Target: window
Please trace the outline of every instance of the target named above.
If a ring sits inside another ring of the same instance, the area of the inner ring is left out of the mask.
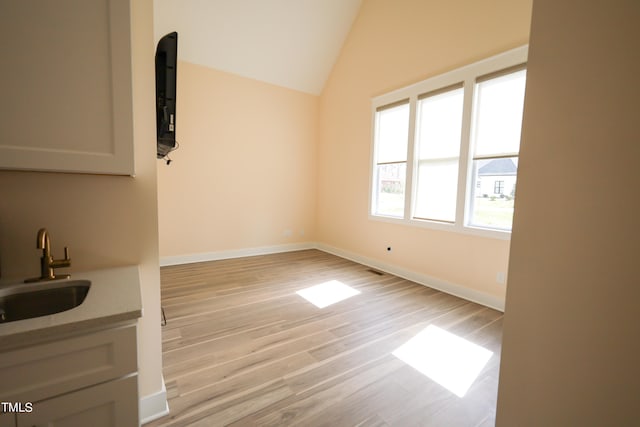
[[[447,73],[373,99],[374,124],[373,141],[373,167],[371,183],[371,217],[436,228],[504,237],[508,237],[512,222],[526,77],[525,65],[527,50],[525,46]]]
[[[375,120],[376,125],[375,136],[375,156],[376,160],[375,171],[376,192],[374,196],[373,211],[375,215],[403,218],[405,200],[404,196],[405,190],[409,121],[409,105],[408,100],[377,109]]]
[[[436,92],[420,96],[417,105],[417,125],[416,136],[418,149],[417,162],[417,179],[414,218],[450,222],[455,222],[456,199],[460,148],[460,142],[463,106],[463,91],[462,84]]]
[[[482,176],[494,181],[493,193],[501,198],[485,198],[481,188],[479,193],[476,188],[469,196],[470,213],[468,221],[471,226],[510,230],[513,216],[520,136],[525,90],[526,70],[521,66],[509,69],[476,79],[474,110],[474,122],[472,136],[473,153],[472,164],[472,179],[479,181]]]

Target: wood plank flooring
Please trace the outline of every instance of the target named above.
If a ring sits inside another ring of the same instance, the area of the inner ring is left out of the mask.
[[[494,426],[502,326],[502,313],[355,263],[317,250],[302,251],[161,268],[162,302],[168,322],[163,328],[163,367],[169,401],[170,414],[146,426],[353,426]],[[434,325],[494,353],[462,399],[399,359],[391,353],[430,325]],[[335,280],[357,290],[359,294],[321,309],[301,297],[296,291]]]

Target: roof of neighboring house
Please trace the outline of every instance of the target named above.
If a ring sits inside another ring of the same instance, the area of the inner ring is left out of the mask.
[[[478,175],[482,176],[501,175],[516,175],[518,169],[512,159],[508,158],[502,158],[493,160],[492,160],[483,166],[478,170]]]

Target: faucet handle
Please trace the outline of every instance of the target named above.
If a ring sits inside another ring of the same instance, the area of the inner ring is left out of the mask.
[[[68,247],[65,246],[64,249],[64,259],[65,261],[69,261],[70,260]]]

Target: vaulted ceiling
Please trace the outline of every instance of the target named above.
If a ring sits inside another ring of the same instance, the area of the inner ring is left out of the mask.
[[[320,94],[358,12],[362,0],[154,0],[154,24],[156,41],[169,32],[178,31],[178,59],[312,94]]]

